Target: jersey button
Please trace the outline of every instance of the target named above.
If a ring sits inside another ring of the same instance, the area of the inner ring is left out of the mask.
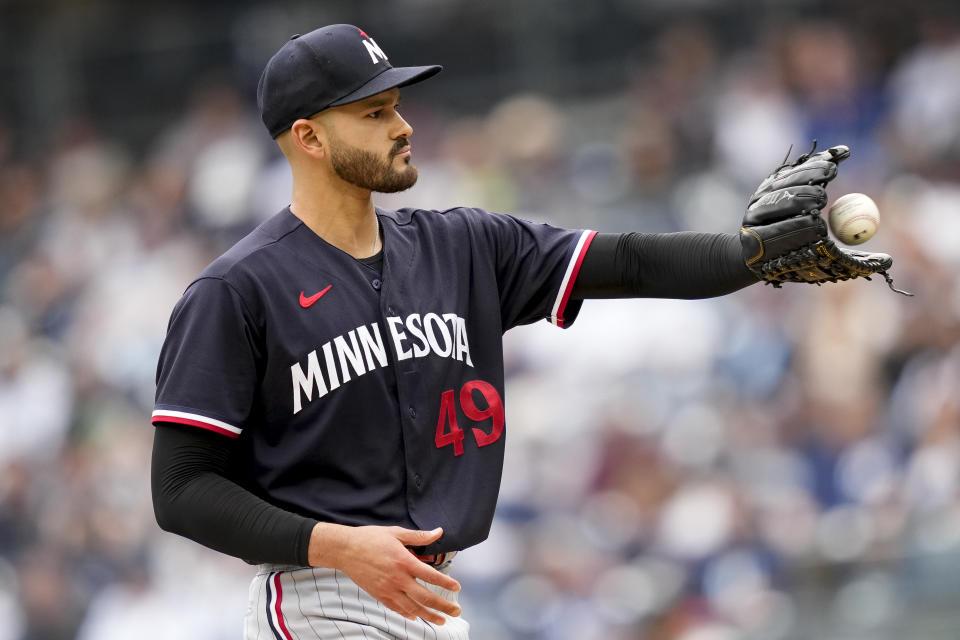
[[[417,415],[417,413],[414,407],[413,406],[409,406],[408,411],[409,414],[412,419],[416,419]]]
[[[395,310],[392,306],[388,306],[387,310],[389,314],[393,315],[397,312]]]
[[[422,478],[419,474],[415,474],[414,478],[415,484],[417,488],[421,488],[423,483]]]
[[[382,283],[380,279],[376,279],[372,280],[371,284],[374,289],[379,291],[381,289]]]

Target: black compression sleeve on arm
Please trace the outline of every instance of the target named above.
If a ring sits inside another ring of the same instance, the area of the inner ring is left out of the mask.
[[[274,563],[307,566],[310,535],[316,521],[273,506],[224,476],[232,441],[224,443],[225,437],[202,429],[168,423],[156,424],[152,461],[151,477],[154,511],[161,529],[186,537],[215,550],[255,563]]]
[[[674,233],[656,233],[596,234],[585,256],[571,295],[575,299],[642,297],[696,299],[718,296],[733,292],[758,281],[746,266],[742,258],[739,237],[735,235],[688,232]]]

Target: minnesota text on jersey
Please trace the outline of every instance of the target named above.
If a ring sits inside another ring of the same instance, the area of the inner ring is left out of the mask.
[[[306,372],[300,361],[291,366],[293,397],[293,414],[299,413],[303,407],[303,400],[312,401],[315,388],[318,399],[335,390],[355,377],[359,377],[379,367],[388,367],[389,363],[379,323],[360,326],[323,344],[320,349],[323,355],[322,362],[316,349],[306,355]],[[453,313],[440,314],[431,312],[425,314],[413,313],[404,318],[393,316],[385,317],[394,346],[397,360],[425,357],[429,355],[454,359],[472,366],[465,319]],[[403,327],[413,336],[408,337]]]

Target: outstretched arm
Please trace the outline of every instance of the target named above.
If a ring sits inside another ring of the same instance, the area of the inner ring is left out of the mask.
[[[585,256],[571,295],[574,299],[643,297],[660,298],[698,299],[724,295],[759,281],[746,266],[743,258],[740,238],[735,235],[688,232],[655,234],[641,233],[611,234],[597,234]]]
[[[888,273],[893,258],[885,254],[867,253],[839,248],[830,240],[821,211],[827,202],[826,185],[836,177],[838,164],[850,155],[849,149],[841,144],[815,154],[815,146],[792,163],[785,162],[764,180],[749,200],[739,236],[688,232],[669,234],[603,234],[596,236],[586,254],[571,295],[575,299],[598,298],[651,297],[695,299],[727,294],[760,280],[779,288],[783,282],[832,282],[881,274],[894,291],[911,295],[895,288]]]

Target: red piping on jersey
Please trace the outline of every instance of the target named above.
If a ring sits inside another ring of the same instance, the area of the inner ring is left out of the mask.
[[[168,422],[184,424],[203,428],[232,438],[236,438],[240,435],[230,431],[214,425],[196,420],[181,417],[165,416],[157,416],[152,419],[153,424]]]
[[[283,615],[281,611],[282,595],[282,589],[280,579],[280,572],[277,572],[273,578],[275,590],[275,606],[274,604],[277,619],[281,630],[286,640],[293,640],[288,630],[287,629]]]
[[[587,236],[576,259],[575,265],[567,284],[559,307],[556,314],[556,325],[561,328],[565,327],[563,315],[580,269],[584,258],[589,247],[597,232],[595,231],[590,231]]]

